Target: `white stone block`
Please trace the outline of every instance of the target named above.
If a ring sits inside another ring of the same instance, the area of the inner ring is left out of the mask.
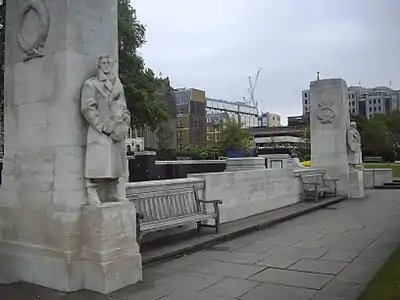
[[[247,170],[258,169],[265,169],[265,158],[261,157],[246,157],[242,158],[228,158],[226,161],[226,167],[225,171],[227,172],[231,172]]]
[[[121,288],[125,286],[130,285],[142,280],[141,265],[141,257],[136,240],[136,211],[133,203],[107,203],[99,207],[83,206],[83,221],[84,243],[82,251],[84,282],[84,288],[102,293],[108,293]]]
[[[351,169],[349,173],[349,182],[350,198],[353,199],[357,199],[364,198],[364,191],[363,174],[363,170],[357,169]]]
[[[311,159],[313,167],[325,169],[327,177],[339,179],[338,186],[338,194],[348,196],[349,194],[349,172],[346,133],[350,122],[348,100],[348,90],[345,81],[341,79],[324,79],[311,82],[310,89],[311,114],[310,118],[311,140]]]

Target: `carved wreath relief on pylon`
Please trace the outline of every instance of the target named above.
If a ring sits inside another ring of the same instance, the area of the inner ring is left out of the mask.
[[[323,102],[318,105],[319,109],[317,116],[317,118],[321,123],[322,124],[328,124],[332,123],[335,116],[334,110],[332,109],[333,103],[331,100],[327,100],[329,101]]]
[[[24,61],[30,60],[34,58],[43,57],[44,55],[41,50],[44,46],[48,36],[50,25],[50,19],[49,12],[45,3],[43,0],[28,0],[24,6],[22,12],[21,20],[19,28],[17,35],[17,41],[19,46],[24,53],[25,54]],[[27,37],[23,33],[23,27],[27,19],[27,16],[31,13],[35,13],[39,20],[39,31],[35,40],[30,42],[27,41]]]

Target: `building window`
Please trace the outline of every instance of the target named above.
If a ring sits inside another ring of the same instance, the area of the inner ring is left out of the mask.
[[[377,111],[377,107],[374,107],[374,111]]]
[[[209,132],[211,131],[210,127],[206,127],[206,131]]]
[[[211,118],[207,118],[207,123],[211,123]]]
[[[354,93],[353,95],[352,93],[352,99],[356,98],[355,97]]]
[[[207,137],[207,141],[210,141],[211,138],[208,134]]]
[[[373,102],[373,104],[376,104],[376,99],[374,99]]]
[[[381,107],[379,105],[378,110],[379,111],[381,111]]]
[[[378,104],[380,104],[381,103],[381,99],[378,99]]]
[[[179,115],[182,115],[184,111],[182,110],[184,109],[179,109],[178,112]]]
[[[372,100],[370,98],[369,103],[371,106],[372,104]]]
[[[178,146],[179,151],[180,150],[183,150],[183,144],[180,143]]]
[[[372,107],[369,107],[369,112],[372,112]]]
[[[178,126],[178,127],[182,127],[183,125],[183,123],[181,119],[179,119],[177,120]]]
[[[304,102],[306,104],[308,104],[308,102],[306,98]]]
[[[307,99],[308,96],[308,93],[306,93],[308,92],[304,93],[304,95]]]
[[[355,113],[355,109],[353,107],[352,112],[354,115]]]

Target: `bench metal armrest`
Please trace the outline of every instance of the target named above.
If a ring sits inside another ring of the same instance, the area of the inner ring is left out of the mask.
[[[214,211],[217,215],[219,219],[220,210],[219,209],[219,205],[223,203],[222,200],[207,200],[197,199],[197,200],[200,206],[200,204],[213,204],[214,210]]]

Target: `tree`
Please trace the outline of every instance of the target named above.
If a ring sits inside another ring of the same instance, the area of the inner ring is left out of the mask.
[[[125,90],[128,108],[132,115],[132,125],[135,127],[149,126],[151,130],[155,131],[161,123],[167,121],[169,117],[165,103],[156,100],[155,96],[155,92],[160,83],[160,79],[156,77],[153,71],[145,66],[144,59],[137,54],[137,49],[141,47],[146,41],[145,36],[145,26],[139,22],[136,15],[136,11],[132,7],[129,0],[119,0],[118,8],[119,16],[118,20],[119,34],[119,74]]]
[[[253,136],[251,132],[248,128],[242,128],[240,123],[231,118],[227,118],[227,119],[223,121],[219,144],[221,148],[225,151],[230,150],[249,150],[253,145]]]

